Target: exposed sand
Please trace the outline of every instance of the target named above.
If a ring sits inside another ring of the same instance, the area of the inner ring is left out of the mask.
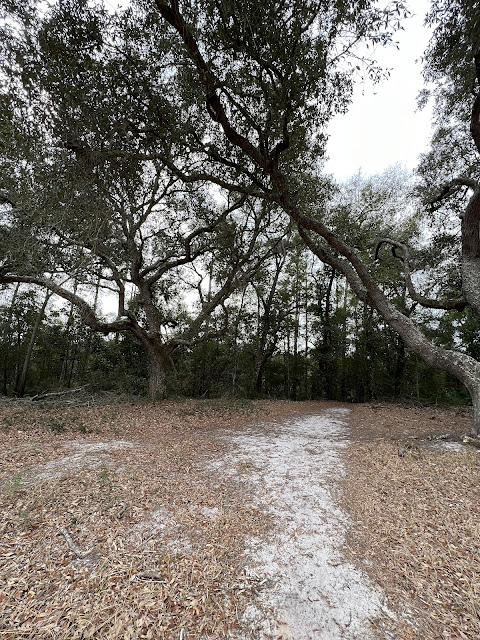
[[[321,414],[276,424],[255,426],[239,434],[224,434],[234,451],[215,464],[215,468],[224,467],[224,472],[233,476],[239,472],[257,487],[257,505],[270,511],[277,524],[276,534],[269,539],[252,539],[247,551],[251,573],[262,579],[267,578],[271,584],[247,610],[244,620],[248,622],[252,638],[259,640],[345,640],[374,637],[371,621],[377,618],[392,615],[385,607],[381,591],[370,582],[366,575],[349,563],[341,553],[345,541],[344,534],[348,524],[348,517],[337,505],[338,481],[345,472],[341,458],[341,451],[346,446],[344,417],[349,414],[347,409],[328,409]]]

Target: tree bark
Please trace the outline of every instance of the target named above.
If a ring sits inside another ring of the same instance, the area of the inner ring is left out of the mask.
[[[147,343],[144,341],[147,353],[149,369],[149,376],[148,393],[151,400],[161,400],[166,398],[167,392],[167,373],[168,359],[174,348],[169,345],[163,345],[152,342]]]
[[[473,424],[471,430],[469,434],[473,437],[478,437],[480,434],[480,380],[479,384],[472,390],[470,392],[472,398],[473,410],[474,415]]]
[[[152,400],[165,399],[166,395],[166,363],[163,357],[157,353],[149,353],[149,396]]]
[[[466,299],[477,315],[480,315],[480,187],[476,187],[469,201],[462,219],[461,231],[462,237],[462,290]]]

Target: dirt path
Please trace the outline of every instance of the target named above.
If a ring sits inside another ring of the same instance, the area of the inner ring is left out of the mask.
[[[255,425],[233,435],[230,431],[222,437],[232,451],[213,464],[216,469],[253,486],[258,508],[265,509],[274,517],[275,533],[267,537],[250,539],[246,554],[250,572],[269,581],[269,588],[248,608],[244,617],[255,639],[329,640],[366,639],[372,637],[372,620],[390,615],[383,603],[382,593],[370,583],[367,577],[347,561],[342,553],[349,518],[338,506],[338,483],[345,471],[341,459],[342,450],[346,445],[348,409],[329,409],[313,416],[307,416],[271,425]]]

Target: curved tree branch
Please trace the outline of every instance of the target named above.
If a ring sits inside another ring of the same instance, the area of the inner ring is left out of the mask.
[[[96,315],[92,307],[81,297],[51,280],[42,277],[13,275],[0,275],[0,283],[4,284],[19,283],[24,283],[37,285],[48,290],[73,304],[78,310],[85,325],[95,331],[106,335],[110,333],[128,330],[132,331],[134,328],[130,319],[126,320],[117,320],[113,322],[102,322]]]
[[[236,203],[229,207],[211,224],[194,230],[184,239],[184,257],[178,258],[172,262],[168,262],[169,258],[165,257],[158,260],[152,265],[143,269],[138,276],[143,279],[150,273],[155,272],[146,280],[150,286],[159,280],[164,273],[179,266],[193,262],[193,260],[201,255],[204,251],[203,249],[192,253],[191,246],[193,241],[198,237],[205,233],[210,233],[214,231],[217,225],[231,213],[242,207],[246,200],[247,196],[243,194]]]
[[[449,310],[455,309],[461,311],[469,304],[463,295],[453,299],[441,298],[436,300],[423,296],[416,291],[411,276],[410,260],[409,251],[407,245],[389,238],[381,238],[378,242],[375,251],[375,260],[379,259],[379,252],[381,247],[386,244],[391,246],[393,256],[399,260],[402,264],[405,276],[406,285],[410,298],[421,305],[426,308]],[[396,253],[397,248],[402,254]]]
[[[233,127],[221,102],[217,89],[220,85],[212,73],[198,46],[197,42],[191,32],[179,10],[177,0],[171,0],[169,5],[160,0],[156,0],[155,4],[162,17],[176,30],[183,41],[190,58],[195,66],[206,96],[206,108],[211,119],[220,124],[227,139],[235,146],[240,148],[262,168],[268,170],[270,162],[250,141]]]
[[[432,211],[436,210],[440,205],[444,201],[447,199],[457,191],[456,187],[465,186],[475,191],[480,185],[476,180],[465,176],[460,176],[445,184],[436,197],[428,201],[429,204]]]

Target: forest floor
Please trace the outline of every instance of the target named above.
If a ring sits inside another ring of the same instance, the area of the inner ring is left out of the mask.
[[[37,406],[31,402],[3,400],[0,405],[0,639],[156,639],[189,640],[230,638],[262,640],[445,639],[480,637],[480,451],[460,436],[469,430],[472,410],[464,408],[423,408],[384,404],[350,405],[315,403],[208,401],[167,402],[154,404],[109,403],[91,407]]]

